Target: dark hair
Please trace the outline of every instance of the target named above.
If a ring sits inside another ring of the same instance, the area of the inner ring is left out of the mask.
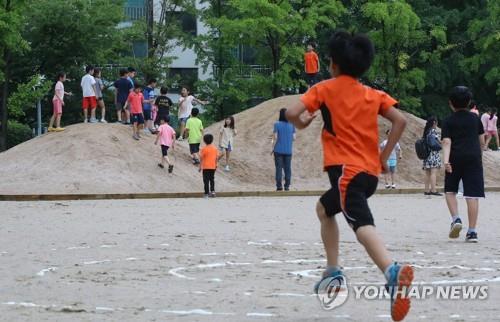
[[[155,83],[158,81],[154,78],[152,78],[148,80],[148,85],[154,83]]]
[[[212,134],[205,134],[203,138],[204,143],[208,145],[212,143],[214,139]]]
[[[198,116],[199,112],[199,109],[195,107],[195,108],[192,109],[191,114],[194,118],[195,117]]]
[[[235,121],[233,116],[231,116],[227,117],[224,121],[224,125],[225,129],[227,127],[226,120],[227,119],[228,119],[229,117],[230,121],[229,127],[232,129],[236,128],[235,127]]]
[[[435,123],[437,123],[437,118],[434,116],[430,116],[427,120],[427,122],[424,129],[423,136],[421,137],[426,138],[427,136],[430,132]]]
[[[128,73],[133,72],[137,72],[135,71],[137,70],[132,67],[128,67],[127,70]]]
[[[160,119],[162,120],[167,123],[171,122],[170,121],[170,119],[169,115],[165,115]]]
[[[58,81],[65,76],[66,76],[66,73],[62,71],[58,73],[57,76],[57,81]]]
[[[94,70],[94,66],[90,65],[87,65],[85,71],[86,69],[86,73],[88,73],[93,70]]]
[[[338,31],[331,36],[328,46],[331,62],[339,66],[340,73],[352,76],[358,78],[362,76],[370,67],[374,59],[375,51],[373,44],[369,38],[365,35],[361,34],[352,35],[344,31]]]
[[[120,77],[121,77],[125,76],[128,72],[128,70],[126,69],[120,69],[119,72]]]
[[[102,70],[98,68],[94,68],[94,75],[99,74],[101,71]]]
[[[140,89],[144,87],[140,84],[138,83],[137,83],[134,85],[134,89]]]
[[[190,90],[189,87],[185,85],[184,85],[180,88],[183,89],[183,88],[186,89],[186,90],[189,94]]]
[[[163,94],[167,94],[168,90],[168,88],[163,86],[160,88],[160,93]]]
[[[286,118],[286,114],[285,114],[287,109],[286,108],[282,108],[281,110],[280,108],[279,115],[279,121],[284,122],[288,122],[288,120]]]
[[[463,109],[468,108],[472,98],[472,93],[467,87],[463,86],[455,86],[451,91],[449,95],[449,99],[452,105],[455,109]]]
[[[494,118],[495,114],[497,113],[497,109],[495,108],[491,108],[490,120]]]

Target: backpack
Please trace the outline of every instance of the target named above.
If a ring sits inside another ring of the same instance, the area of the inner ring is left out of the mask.
[[[431,152],[431,150],[428,144],[426,139],[422,138],[421,138],[417,140],[415,144],[415,148],[417,156],[420,160],[424,160],[428,158]]]
[[[442,149],[440,141],[436,138],[436,136],[429,133],[427,136],[426,142],[428,146],[431,151],[439,151]]]

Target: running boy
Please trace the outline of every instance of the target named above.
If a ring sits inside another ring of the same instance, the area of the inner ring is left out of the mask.
[[[139,84],[135,84],[134,91],[130,93],[124,107],[126,110],[129,105],[130,107],[131,119],[133,123],[133,137],[136,141],[140,139],[139,131],[139,127],[144,124],[144,120],[143,107],[144,98],[142,92],[142,86]]]
[[[374,58],[374,48],[372,42],[364,35],[352,35],[346,32],[336,32],[329,41],[330,69],[333,78],[317,84],[302,96],[286,113],[286,118],[299,129],[304,129],[314,120],[320,110],[323,117],[324,126],[321,134],[324,154],[324,168],[330,178],[331,188],[319,200],[316,209],[321,225],[321,234],[327,258],[327,267],[320,282],[316,284],[314,291],[324,293],[327,289],[330,282],[343,276],[338,258],[339,252],[339,231],[335,215],[341,212],[354,231],[358,240],[365,248],[371,258],[385,276],[390,297],[391,317],[396,321],[402,320],[410,309],[410,299],[400,292],[405,287],[409,287],[413,279],[413,270],[411,266],[398,264],[393,262],[380,235],[376,231],[372,214],[368,206],[367,200],[376,190],[380,169],[387,171],[387,161],[406,126],[406,119],[394,106],[398,102],[384,92],[372,89],[360,83],[358,79],[368,70]],[[378,114],[392,122],[392,128],[383,151],[379,155],[378,142]]]
[[[159,125],[161,121],[162,117],[169,116],[170,112],[170,109],[173,104],[172,100],[167,96],[168,90],[168,88],[162,86],[160,90],[160,96],[157,97],[154,103],[154,104],[157,108],[157,112],[155,120],[155,125]]]
[[[199,167],[199,171],[202,171],[203,175],[204,191],[204,198],[215,197],[215,180],[214,178],[217,167],[217,162],[221,155],[214,144],[212,144],[214,139],[213,135],[209,134],[203,135],[203,140],[206,145],[201,151],[201,162]]]
[[[66,130],[60,126],[60,122],[62,114],[62,108],[64,105],[64,94],[71,96],[73,94],[64,91],[64,86],[63,84],[66,80],[66,73],[62,72],[58,74],[58,80],[55,86],[53,101],[53,114],[49,122],[48,132],[58,132]],[[53,127],[54,122],[55,120],[56,128]]]
[[[449,104],[454,113],[444,120],[442,127],[442,135],[445,171],[445,186],[446,200],[452,219],[452,223],[448,238],[458,238],[462,227],[462,222],[459,216],[456,196],[459,186],[459,181],[463,181],[464,196],[467,204],[469,227],[465,242],[478,242],[476,229],[479,207],[479,198],[485,197],[484,190],[484,182],[482,162],[482,149],[485,145],[484,130],[480,118],[474,114],[469,112],[468,107],[472,97],[470,90],[464,86],[458,86],[452,89],[449,98]]]
[[[396,189],[396,185],[394,182],[394,178],[397,167],[398,158],[402,160],[402,151],[399,142],[398,142],[393,150],[392,150],[388,160],[388,165],[389,171],[389,172],[384,174],[385,184],[385,188],[388,189],[393,188],[391,189]],[[380,151],[381,153],[384,149],[387,143],[388,139],[385,139],[380,145]],[[385,134],[389,137],[390,131],[391,130],[387,130]],[[389,176],[391,180],[391,184],[389,184]]]
[[[193,162],[195,165],[200,163],[200,155],[199,157],[200,145],[203,134],[203,130],[204,130],[202,122],[198,117],[199,112],[198,108],[193,108],[191,112],[191,117],[187,121],[185,132],[187,132],[186,136],[188,137],[188,141]]]
[[[83,76],[81,80],[81,86],[83,95],[82,106],[84,114],[84,123],[88,123],[88,109],[92,110],[91,111],[90,123],[97,123],[97,120],[95,116],[95,110],[97,105],[96,92],[96,82],[93,76],[94,72],[94,67],[90,65],[86,67],[86,75]]]
[[[176,135],[175,131],[169,124],[170,119],[169,116],[165,116],[160,120],[161,124],[158,129],[157,136],[155,141],[155,145],[157,145],[159,140],[160,142],[162,154],[162,158],[158,166],[163,169],[164,167],[164,162],[166,161],[168,165],[168,173],[172,173],[174,166],[170,161],[168,157],[168,151],[170,147],[174,150],[175,144]]]
[[[152,104],[154,103],[155,99],[154,89],[156,86],[156,79],[149,79],[148,84],[144,89],[143,93],[144,97],[144,104],[143,108],[145,123],[145,127],[144,131],[146,132],[149,131],[150,133],[154,133],[155,131],[153,127],[152,116]]]
[[[183,135],[184,131],[187,121],[191,114],[193,107],[192,103],[195,102],[202,105],[208,104],[208,101],[202,101],[191,95],[188,88],[185,85],[181,90],[181,96],[179,99],[179,106],[178,115],[180,126],[179,131],[181,136],[179,140],[183,141]]]

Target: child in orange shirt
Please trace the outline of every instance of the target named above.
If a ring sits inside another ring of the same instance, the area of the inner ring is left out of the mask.
[[[407,120],[394,106],[398,102],[384,92],[372,89],[360,83],[358,79],[368,70],[374,58],[374,48],[372,42],[364,35],[352,35],[346,32],[336,32],[329,41],[330,61],[330,70],[333,78],[317,84],[305,93],[286,113],[287,119],[299,129],[306,129],[321,110],[324,122],[321,138],[324,152],[324,169],[328,174],[332,187],[320,199],[315,209],[321,224],[321,234],[327,258],[327,267],[321,280],[315,286],[316,293],[323,295],[331,289],[339,291],[338,283],[346,283],[338,261],[339,249],[339,229],[334,215],[341,212],[355,233],[358,241],[364,246],[368,254],[388,280],[386,286],[391,298],[391,315],[394,321],[401,321],[410,309],[410,300],[402,291],[411,285],[413,278],[413,268],[408,265],[400,265],[393,262],[380,235],[377,233],[367,199],[376,191],[380,170],[388,170],[387,160],[403,133]],[[378,114],[392,122],[392,127],[386,144],[380,153],[378,146]]]
[[[200,155],[200,161],[199,172],[203,171],[204,194],[205,198],[211,197],[215,197],[215,172],[217,168],[217,161],[222,155],[217,148],[213,143],[214,138],[212,134],[208,134],[204,135],[203,140],[206,146],[201,150]]]

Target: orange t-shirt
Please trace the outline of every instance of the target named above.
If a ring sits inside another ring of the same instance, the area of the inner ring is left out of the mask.
[[[307,91],[301,98],[308,111],[312,113],[320,109],[325,123],[322,132],[322,139],[324,158],[324,168],[336,165],[347,165],[354,166],[373,175],[378,175],[382,169],[379,156],[378,115],[384,115],[397,101],[386,93],[363,85],[356,79],[346,75],[342,75],[337,78],[323,81],[317,84]]]
[[[319,59],[317,54],[313,51],[309,52],[304,53],[305,68],[305,72],[309,74],[314,74],[319,72]]]
[[[211,169],[215,170],[217,167],[217,165],[218,151],[214,144],[210,144],[201,149],[200,155],[201,161],[201,168],[204,170],[211,170]]]

